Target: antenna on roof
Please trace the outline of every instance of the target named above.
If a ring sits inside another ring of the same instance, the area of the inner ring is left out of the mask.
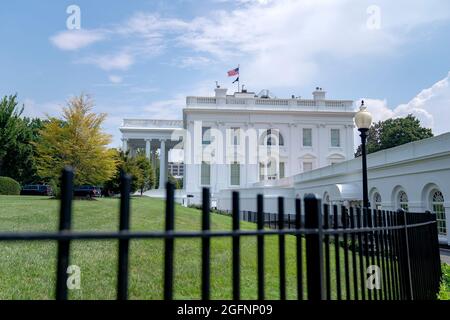
[[[220,88],[220,84],[219,86],[218,81],[215,81],[216,87],[216,88]]]

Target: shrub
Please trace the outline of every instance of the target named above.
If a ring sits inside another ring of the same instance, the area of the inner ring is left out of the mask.
[[[450,265],[444,263],[441,265],[442,273],[442,278],[439,296],[437,297],[441,300],[450,300]]]
[[[0,177],[0,195],[20,195],[21,188],[19,183],[13,179],[8,177]]]

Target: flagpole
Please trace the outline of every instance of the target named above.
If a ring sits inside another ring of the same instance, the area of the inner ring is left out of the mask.
[[[238,94],[240,91],[240,64],[238,64],[238,71],[239,69],[238,78]]]

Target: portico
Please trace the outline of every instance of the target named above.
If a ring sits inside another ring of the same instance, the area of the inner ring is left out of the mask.
[[[183,129],[183,122],[180,120],[153,120],[131,119],[125,119],[120,129],[122,133],[122,150],[128,151],[132,157],[139,153],[144,153],[148,159],[150,159],[154,168],[159,167],[159,189],[164,189],[166,183],[168,178],[168,162],[170,150],[177,148],[180,141],[179,131]]]

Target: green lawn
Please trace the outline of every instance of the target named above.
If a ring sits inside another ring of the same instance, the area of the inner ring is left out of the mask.
[[[0,242],[0,299],[54,299],[56,254],[56,243],[51,241],[44,242]],[[117,257],[117,241],[112,240],[94,241],[72,241],[71,252],[71,263],[81,267],[81,290],[71,290],[69,296],[72,299],[114,299],[116,295]],[[129,295],[130,299],[162,299],[163,289],[163,240],[131,240],[130,251]],[[41,197],[0,196],[0,231],[52,231],[57,229],[59,201]],[[175,243],[175,299],[199,299],[201,280],[201,249],[200,240],[188,239],[177,239]],[[79,231],[95,230],[110,231],[117,230],[119,217],[119,201],[115,199],[101,199],[94,201],[74,201],[73,229]],[[231,299],[231,238],[217,238],[211,240],[211,294],[213,299]],[[164,230],[164,201],[146,198],[133,198],[131,202],[131,230]],[[255,299],[257,291],[256,272],[256,237],[244,237],[241,241],[241,298],[246,299]],[[265,248],[266,270],[266,296],[270,299],[279,299],[278,280],[278,236],[267,236]],[[295,237],[286,236],[287,298],[296,299]],[[200,230],[201,215],[199,210],[177,206],[175,229],[180,230]],[[231,230],[231,218],[227,216],[212,214],[211,225],[214,230]],[[255,229],[254,224],[242,222],[242,229]],[[332,246],[331,261],[335,261]],[[345,287],[343,283],[343,297],[345,297]],[[341,271],[341,280],[345,276]],[[332,279],[333,287],[336,280]],[[350,275],[352,271],[350,263]]]

